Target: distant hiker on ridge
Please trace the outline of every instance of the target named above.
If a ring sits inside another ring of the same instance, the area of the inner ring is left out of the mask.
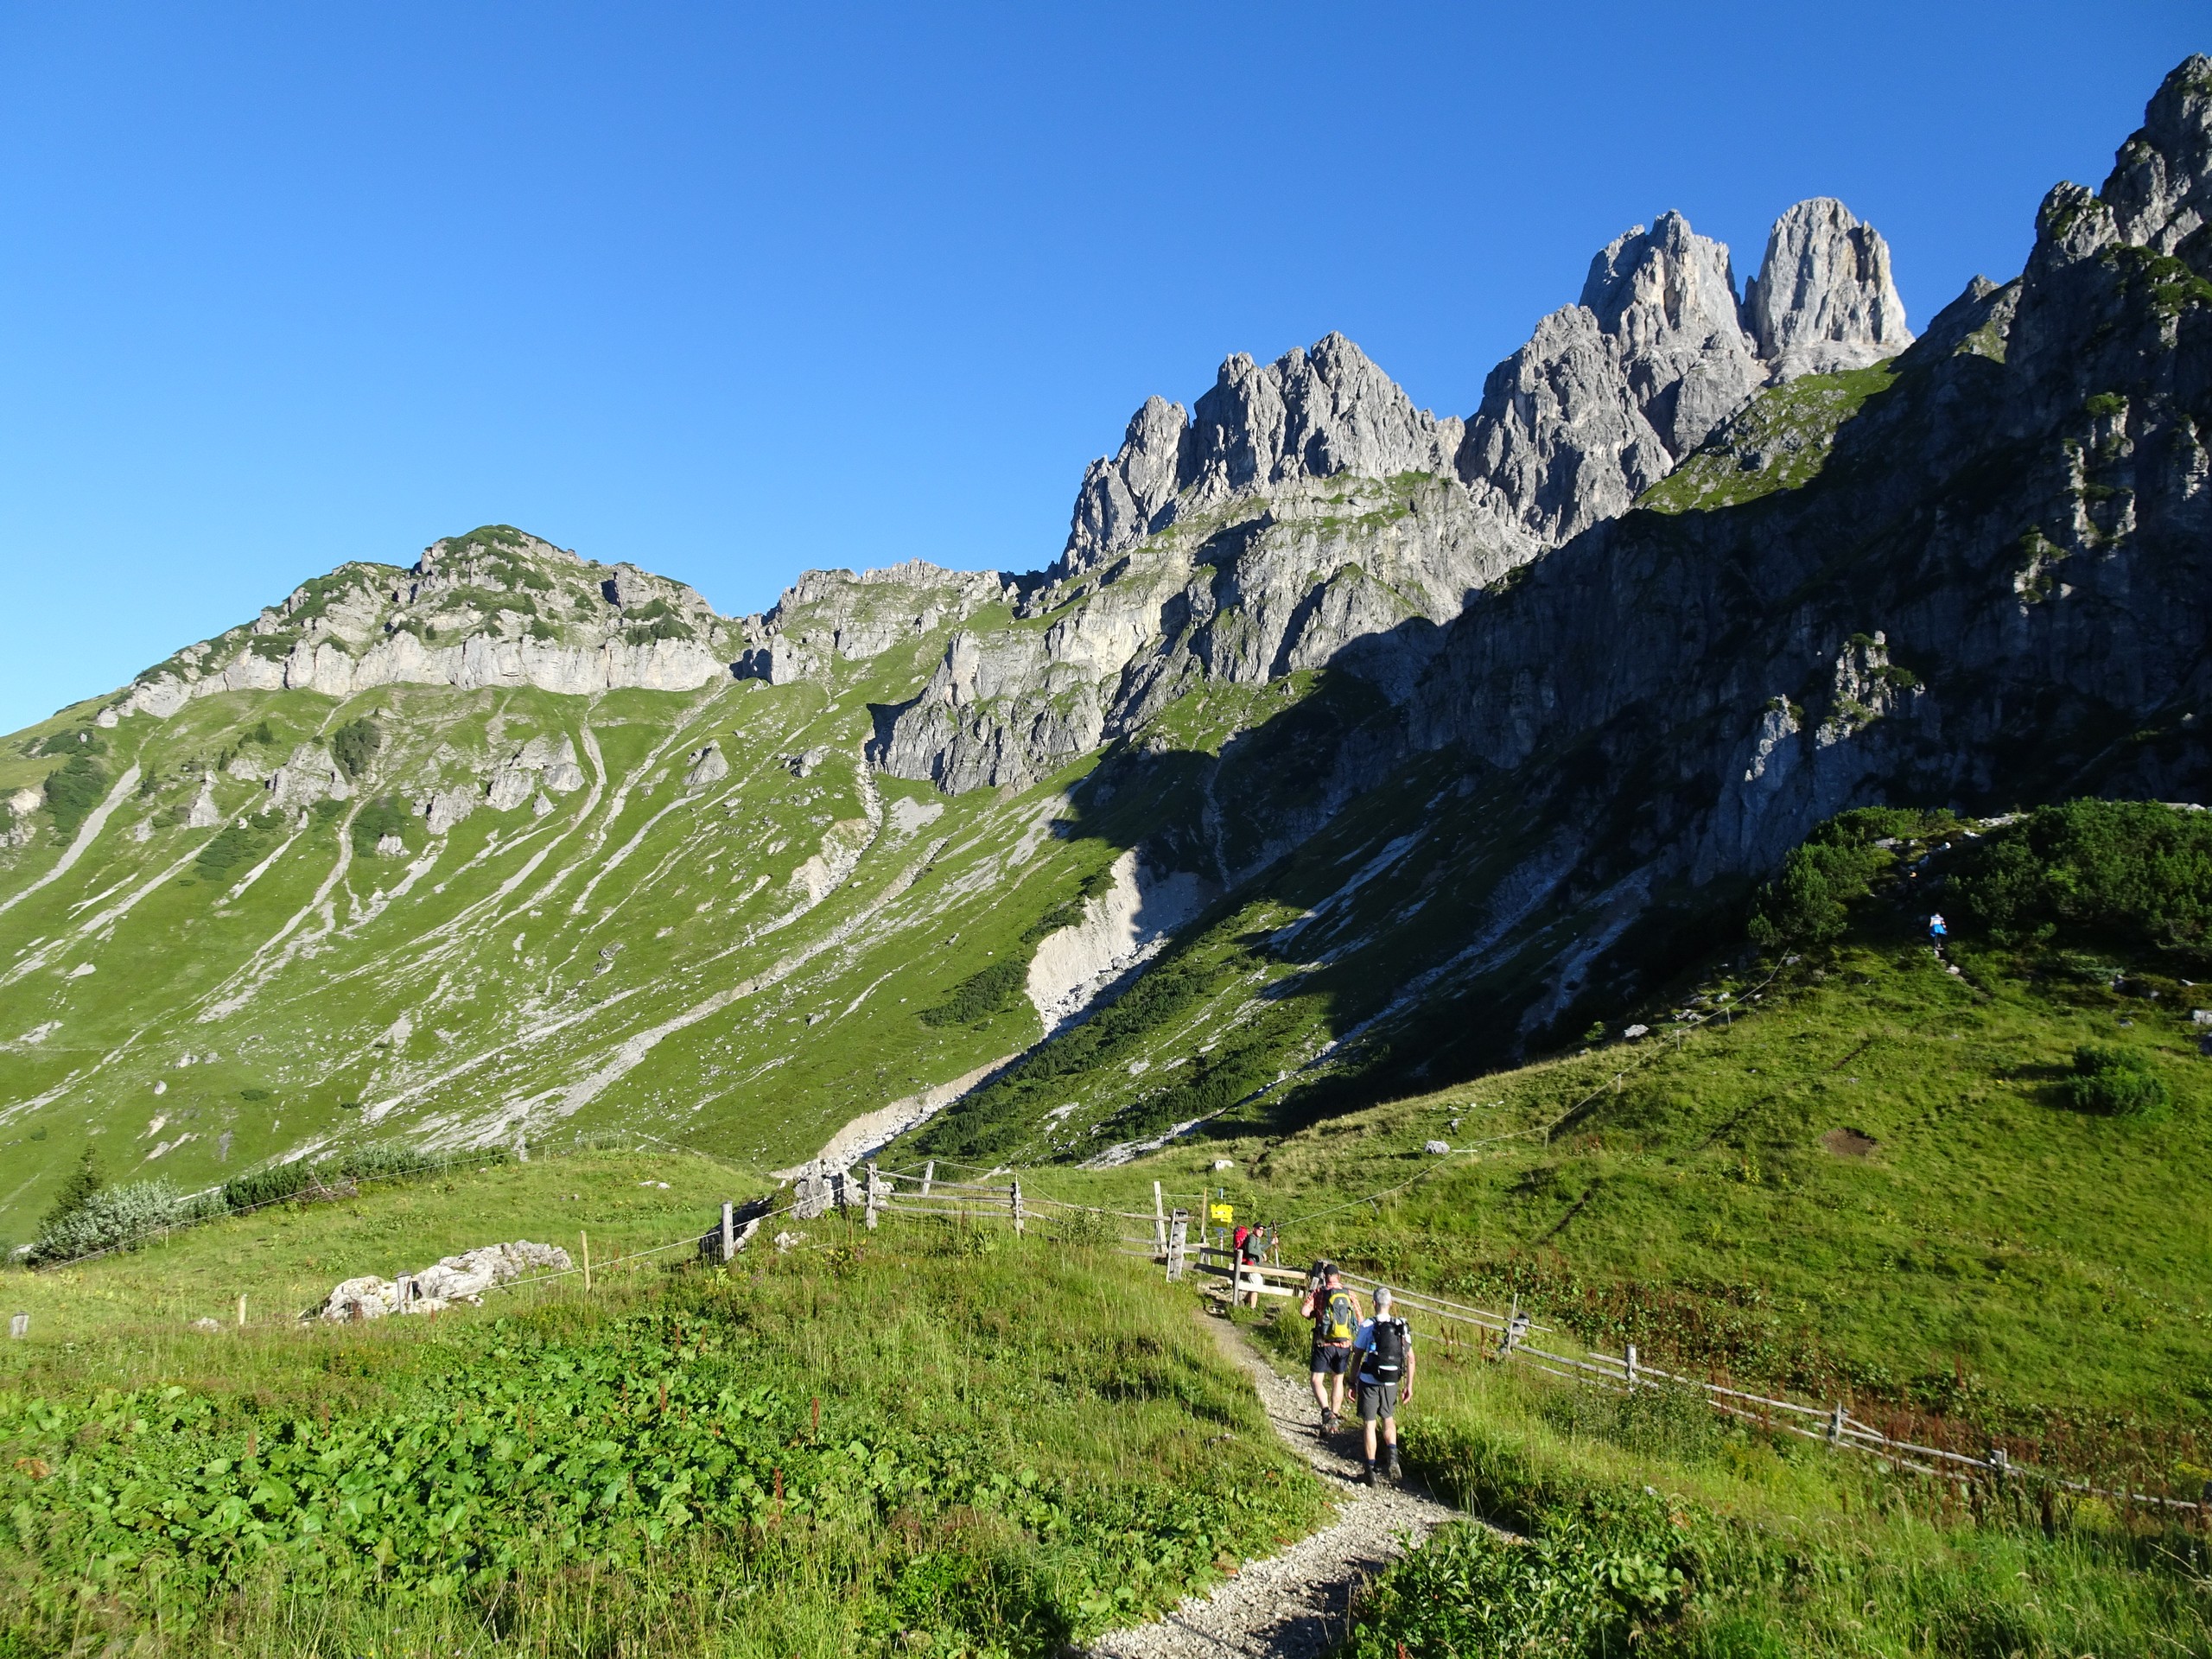
[[[1363,1428],[1363,1483],[1372,1486],[1376,1479],[1378,1418],[1388,1454],[1386,1475],[1395,1481],[1401,1472],[1395,1416],[1398,1404],[1410,1402],[1414,1376],[1414,1355],[1409,1325],[1393,1312],[1393,1294],[1388,1287],[1379,1287],[1375,1294],[1375,1316],[1361,1324],[1352,1344],[1361,1357],[1357,1382],[1357,1402]]]
[[[1318,1262],[1308,1276],[1308,1287],[1300,1306],[1300,1315],[1313,1322],[1313,1334],[1309,1368],[1311,1385],[1321,1414],[1320,1433],[1325,1435],[1334,1431],[1341,1416],[1345,1376],[1350,1367],[1354,1339],[1362,1322],[1357,1297],[1342,1284],[1340,1273],[1333,1262]]]
[[[1932,948],[1940,955],[1947,937],[1947,924],[1942,915],[1939,912],[1931,914],[1929,920],[1929,931]]]

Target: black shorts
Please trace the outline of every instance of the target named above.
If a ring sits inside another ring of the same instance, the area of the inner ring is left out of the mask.
[[[1350,1344],[1331,1345],[1316,1343],[1313,1347],[1310,1363],[1310,1374],[1344,1376],[1348,1372],[1352,1352]]]

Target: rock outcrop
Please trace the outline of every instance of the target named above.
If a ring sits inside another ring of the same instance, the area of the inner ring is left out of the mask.
[[[1892,279],[1889,249],[1883,238],[1834,198],[1815,198],[1796,204],[1777,220],[1770,236],[1760,273],[1747,285],[1743,321],[1770,378],[1779,383],[1806,374],[1859,368],[1897,353],[1913,340]]]
[[[1343,334],[1332,332],[1308,350],[1294,349],[1264,366],[1243,353],[1230,356],[1189,418],[1181,406],[1150,397],[1132,418],[1116,456],[1091,463],[1077,496],[1068,541],[1053,574],[1065,581],[1097,569],[1166,524],[1244,495],[1348,475],[1378,480],[1408,473],[1433,474],[1445,469],[1458,448],[1461,423],[1417,410],[1402,389]]]
[[[533,1271],[566,1272],[573,1267],[571,1257],[562,1248],[521,1240],[480,1248],[443,1259],[422,1271],[395,1281],[371,1275],[349,1279],[335,1287],[321,1307],[302,1317],[335,1322],[383,1318],[395,1313],[432,1314],[457,1301],[480,1306],[486,1293]]]
[[[1544,317],[1529,341],[1490,375],[1478,410],[1465,423],[1422,411],[1351,341],[1336,334],[1267,365],[1232,355],[1192,413],[1155,396],[1136,410],[1116,454],[1091,463],[1077,496],[1060,561],[1018,597],[1021,618],[1055,617],[1050,629],[962,633],[918,698],[888,714],[869,753],[891,774],[932,781],[949,791],[1028,782],[1141,723],[1199,682],[1253,683],[1330,663],[1354,669],[1395,695],[1418,671],[1427,625],[1449,622],[1475,592],[1597,524],[1621,515],[1767,384],[1875,361],[1910,342],[1881,238],[1836,202],[1821,198],[1795,206],[1777,223],[1750,306],[1739,302],[1728,251],[1672,212],[1616,239],[1593,258],[1580,302]],[[780,678],[786,671],[776,646],[760,671]]]
[[[2207,223],[2212,223],[2212,58],[2195,54],[2168,75],[2145,111],[2145,124],[2122,146],[2099,197],[2111,213],[2118,239],[2164,255],[2183,257],[2201,271],[2206,268]]]

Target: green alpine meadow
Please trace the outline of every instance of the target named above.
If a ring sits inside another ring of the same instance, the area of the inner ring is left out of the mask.
[[[1427,410],[1340,333],[1262,362],[1237,353],[1189,405],[1150,397],[1082,479],[1062,550],[1027,572],[949,569],[887,549],[880,568],[804,571],[760,614],[725,616],[681,578],[490,523],[303,579],[255,614],[0,744],[0,1659],[255,1656],[2212,1656],[2212,59],[2166,74],[2103,182],[2017,204],[2026,262],[1910,325],[1881,233],[1831,196],[1782,207],[1754,274],[1674,211],[1621,233],[1462,413]],[[1341,1423],[1322,1414],[1307,1266],[1338,1265],[1365,1314]],[[1399,1294],[1417,1365],[1382,1390],[1378,1286]],[[1230,1294],[1240,1249],[1266,1294]]]

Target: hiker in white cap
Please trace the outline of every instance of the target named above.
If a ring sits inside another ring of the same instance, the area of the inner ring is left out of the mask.
[[[1400,1402],[1410,1402],[1415,1372],[1415,1360],[1409,1326],[1395,1312],[1393,1294],[1387,1287],[1376,1288],[1374,1317],[1362,1322],[1353,1341],[1353,1351],[1358,1357],[1357,1403],[1364,1430],[1363,1483],[1371,1485],[1376,1482],[1378,1419],[1387,1454],[1386,1477],[1396,1480],[1401,1473],[1395,1417]]]

